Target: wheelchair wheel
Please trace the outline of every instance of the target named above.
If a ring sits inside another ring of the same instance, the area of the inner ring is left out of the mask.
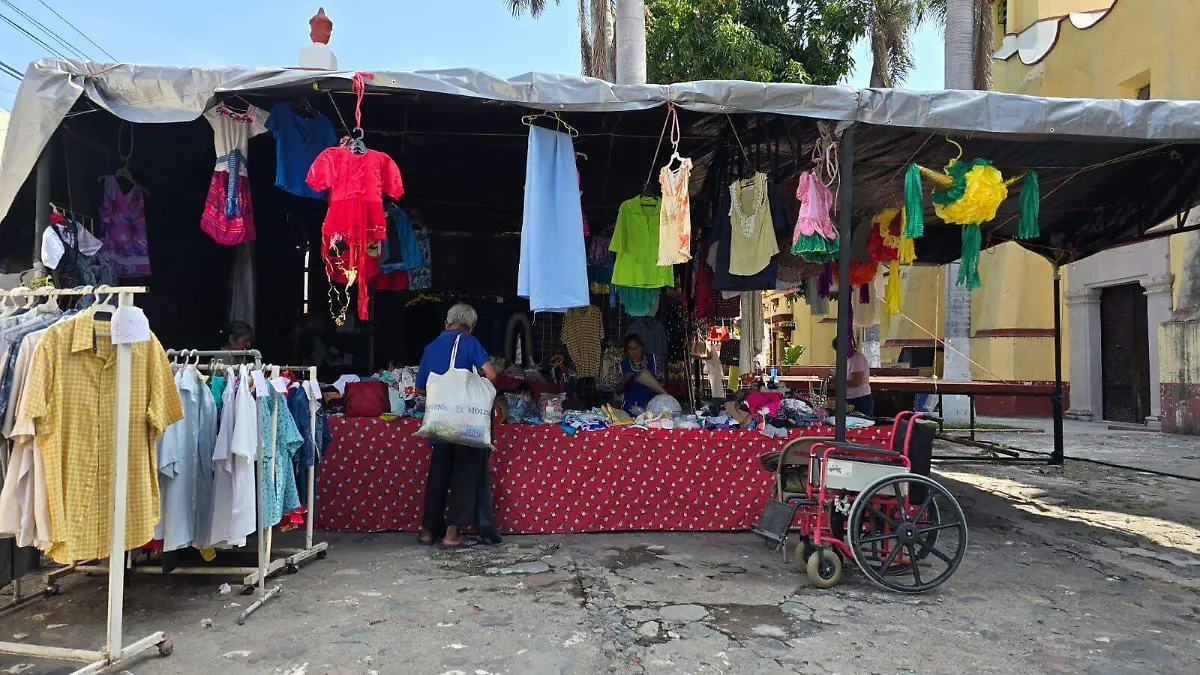
[[[815,587],[821,589],[831,588],[840,582],[843,570],[841,557],[834,551],[828,548],[823,548],[814,551],[807,560],[807,575],[811,584]]]
[[[850,539],[849,544],[856,562],[865,575],[878,586],[901,593],[920,593],[941,585],[955,572],[965,554],[968,540],[965,519],[961,508],[949,491],[930,478],[914,474],[898,474],[881,479],[860,493],[851,510],[849,527]],[[922,496],[920,502],[908,500],[910,495]]]
[[[887,540],[876,539],[875,535],[885,534],[891,530],[883,515],[872,514],[865,515],[862,525],[864,529],[859,536],[872,540],[859,551],[865,563],[880,565],[890,551]],[[917,524],[920,529],[940,524],[940,512],[936,500],[931,502]],[[926,546],[917,552],[917,560],[923,560],[931,554],[930,550],[936,546],[939,530],[932,530],[926,534]],[[894,576],[911,574],[911,566],[894,562],[887,570],[887,574]],[[898,509],[893,506],[888,513],[894,521],[899,518]]]

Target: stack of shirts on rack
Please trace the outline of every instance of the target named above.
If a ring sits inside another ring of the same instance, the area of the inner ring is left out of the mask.
[[[0,359],[0,407],[4,407],[4,431],[9,441],[7,470],[0,496],[0,532],[15,534],[19,545],[38,547],[60,564],[109,557],[112,523],[113,475],[110,462],[115,453],[115,420],[118,396],[116,358],[108,320],[96,318],[97,306],[71,316],[60,316],[51,303],[31,311],[0,316],[0,342],[5,356]],[[125,549],[135,549],[150,540],[159,517],[159,483],[154,470],[154,442],[183,415],[166,356],[153,334],[148,341],[132,344],[130,390],[119,394],[130,398],[128,471]]]
[[[314,440],[327,438],[319,388],[314,381],[296,382],[285,376],[268,380],[260,369],[245,365],[214,375],[206,382],[195,365],[178,366],[174,381],[183,404],[183,419],[169,428],[158,446],[162,515],[152,547],[168,552],[192,546],[208,555],[213,549],[243,546],[257,527],[255,511],[257,496],[255,462],[260,455],[265,468],[261,509],[264,529],[280,525],[286,528],[302,525],[305,509],[301,504],[297,475],[315,464],[317,452]],[[317,428],[312,428],[310,412],[312,404],[318,405]]]

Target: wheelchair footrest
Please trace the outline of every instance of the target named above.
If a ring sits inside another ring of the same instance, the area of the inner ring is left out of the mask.
[[[751,528],[752,532],[766,540],[781,545],[786,539],[799,504],[782,502],[774,499],[769,499],[765,504],[762,516],[758,525]]]

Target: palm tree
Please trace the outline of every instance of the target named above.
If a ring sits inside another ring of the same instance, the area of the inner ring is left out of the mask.
[[[945,87],[952,89],[969,89],[990,90],[992,85],[991,66],[994,32],[992,0],[928,0],[928,11],[943,24],[945,32]]]
[[[506,0],[506,4],[508,4],[511,12],[516,16],[520,16],[523,12],[527,12],[534,18],[538,18],[544,10],[547,4],[546,0]],[[555,0],[556,4],[559,0]]]
[[[582,74],[610,81],[616,81],[616,55],[615,4],[614,0],[578,0],[578,19],[580,31],[580,47]],[[535,18],[539,17],[548,5],[548,0],[504,0],[515,17],[526,13]],[[642,61],[644,64],[644,37],[642,47]],[[556,5],[561,0],[554,0]]]
[[[870,16],[869,37],[872,54],[872,65],[870,86],[874,88],[893,88],[901,83],[914,65],[912,54],[910,34],[922,17],[924,0],[874,0]]]
[[[615,0],[616,19],[615,21],[617,82],[621,84],[645,84],[647,78],[646,55],[646,14],[644,0]],[[608,0],[593,0],[603,2]]]

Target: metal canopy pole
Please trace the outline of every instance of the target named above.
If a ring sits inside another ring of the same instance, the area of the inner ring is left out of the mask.
[[[43,234],[48,227],[51,213],[51,200],[53,169],[53,136],[47,142],[40,155],[36,167],[36,177],[35,192],[36,196],[32,264],[35,276],[40,277],[45,275],[46,271],[41,259],[41,245]]]
[[[850,343],[850,304],[853,300],[850,285],[851,248],[853,232],[852,217],[852,196],[854,137],[854,126],[850,125],[841,136],[840,180],[841,200],[839,214],[838,299],[838,310],[837,325],[838,345],[836,359],[836,424],[835,439],[839,442],[846,442],[846,431],[848,369],[848,351]]]
[[[1056,263],[1053,270],[1054,362],[1055,372],[1055,389],[1052,397],[1054,448],[1049,461],[1050,465],[1062,465],[1064,461],[1064,425],[1062,367],[1062,350],[1061,283],[1061,270]]]

